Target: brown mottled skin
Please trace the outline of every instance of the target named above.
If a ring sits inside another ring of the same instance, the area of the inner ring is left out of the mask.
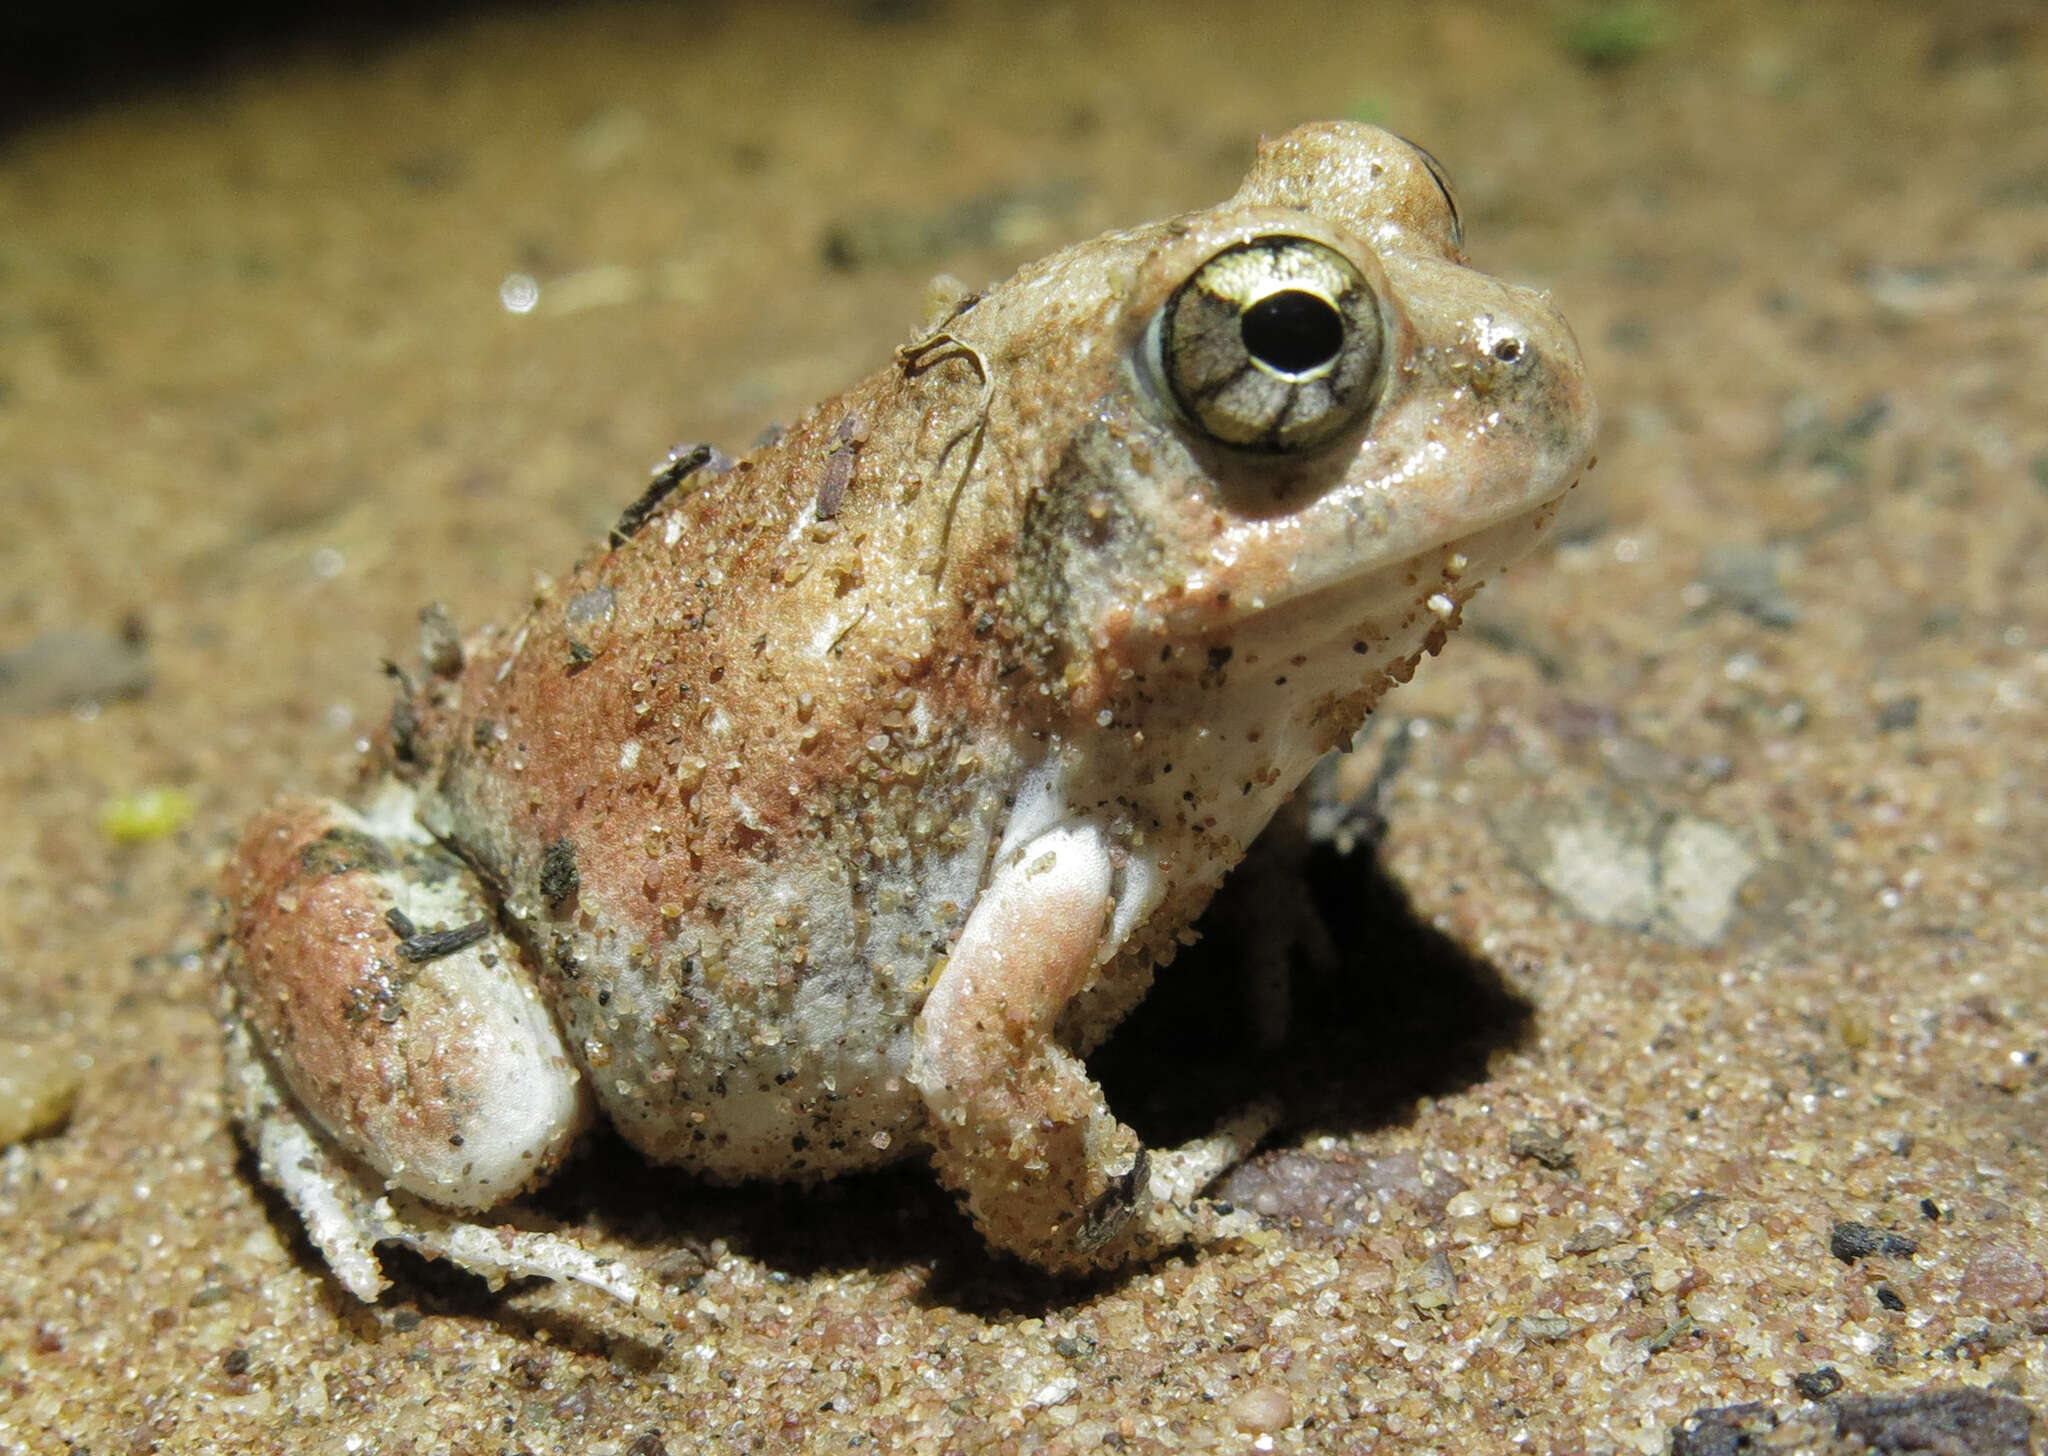
[[[559,1240],[483,1255],[444,1210],[489,1208],[554,1166],[596,1105],[648,1156],[717,1177],[819,1177],[925,1150],[993,1244],[1052,1270],[1105,1266],[1221,1225],[1190,1200],[1259,1126],[1148,1159],[1077,1060],[1133,1005],[1228,868],[1320,754],[1347,741],[1377,696],[1440,646],[1477,581],[1531,545],[1588,457],[1592,414],[1569,333],[1544,300],[1468,270],[1434,164],[1373,128],[1332,123],[1269,143],[1238,196],[1215,209],[1076,245],[959,307],[877,372],[729,470],[703,469],[537,599],[521,621],[430,657],[404,698],[364,819],[337,805],[292,799],[256,821],[227,876],[233,1070],[242,1124],[345,1283],[367,1298],[381,1286],[368,1246],[399,1238],[492,1274],[526,1269],[601,1282]],[[1272,237],[1344,258],[1381,312],[1370,394],[1345,405],[1331,443],[1285,453],[1218,445],[1152,368],[1161,311],[1212,257]],[[424,930],[477,921],[478,946],[415,964],[401,946],[408,916]]]

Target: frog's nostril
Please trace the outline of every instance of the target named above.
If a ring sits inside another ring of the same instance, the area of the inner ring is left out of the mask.
[[[1524,356],[1525,348],[1522,340],[1513,336],[1506,336],[1496,341],[1492,347],[1492,357],[1500,363],[1516,363]]]
[[[1267,295],[1246,309],[1240,319],[1240,331],[1245,350],[1252,359],[1285,376],[1301,378],[1332,366],[1342,351],[1345,324],[1334,304],[1319,295],[1300,289],[1284,289]]]

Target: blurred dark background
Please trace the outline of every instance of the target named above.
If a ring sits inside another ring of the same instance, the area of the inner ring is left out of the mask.
[[[464,13],[489,9],[546,10],[541,0],[523,0],[516,5],[486,0],[361,0],[342,6],[236,0],[212,4],[173,0],[80,0],[70,4],[22,0],[0,6],[0,132],[59,116],[99,102],[172,85],[258,59],[272,59],[308,51],[373,53],[398,38]]]

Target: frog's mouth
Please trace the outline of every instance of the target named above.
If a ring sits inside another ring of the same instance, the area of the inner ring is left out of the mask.
[[[1321,580],[1292,580],[1281,598],[1238,602],[1237,620],[1218,635],[1240,645],[1264,640],[1294,656],[1330,664],[1334,678],[1355,680],[1361,668],[1371,671],[1412,655],[1457,626],[1463,609],[1481,585],[1527,553],[1547,532],[1565,493],[1390,561],[1378,560],[1361,570],[1358,562]]]
[[[1444,509],[1441,503],[1411,511],[1345,492],[1312,508],[1303,518],[1283,523],[1261,523],[1219,544],[1210,568],[1188,579],[1168,602],[1159,603],[1170,633],[1224,641],[1250,634],[1283,640],[1299,633],[1297,653],[1317,650],[1305,644],[1357,630],[1365,646],[1350,654],[1374,656],[1398,624],[1426,612],[1451,625],[1477,588],[1540,543],[1578,475],[1576,469],[1553,489],[1535,494],[1524,485],[1507,507],[1488,514]]]

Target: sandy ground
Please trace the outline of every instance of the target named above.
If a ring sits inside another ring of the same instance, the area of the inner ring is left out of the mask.
[[[2048,1399],[2048,220],[2048,18],[2037,4],[1686,6],[1635,56],[1595,66],[1552,6],[1356,5],[1265,3],[609,9],[465,23],[354,53],[277,61],[16,133],[0,149],[0,1130],[69,1119],[0,1153],[0,1451],[651,1452],[666,1450],[1664,1452],[1688,1412],[1749,1401],[1792,1420],[1808,1400],[1992,1386],[2008,1427]],[[1453,648],[1396,697],[1344,774],[1358,806],[1333,829],[1379,849],[1306,867],[1333,912],[1339,963],[1303,981],[1304,1024],[1278,1055],[1232,1043],[1237,1003],[1216,967],[1177,972],[1104,1055],[1117,1103],[1164,1136],[1263,1086],[1286,1091],[1295,1123],[1229,1190],[1270,1217],[1266,1235],[1077,1289],[994,1263],[918,1169],[814,1193],[704,1190],[603,1146],[536,1206],[663,1288],[646,1314],[550,1285],[503,1290],[401,1256],[394,1292],[367,1309],[338,1291],[223,1125],[210,969],[211,881],[240,820],[282,787],[339,788],[387,697],[376,669],[432,598],[469,623],[503,613],[605,527],[674,440],[739,444],[860,374],[914,327],[927,273],[988,279],[1060,241],[1224,195],[1261,131],[1346,113],[1383,120],[1432,147],[1457,178],[1478,263],[1554,289],[1585,343],[1606,412],[1601,459],[1549,553],[1491,591]],[[531,313],[500,304],[509,275],[540,281]]]

